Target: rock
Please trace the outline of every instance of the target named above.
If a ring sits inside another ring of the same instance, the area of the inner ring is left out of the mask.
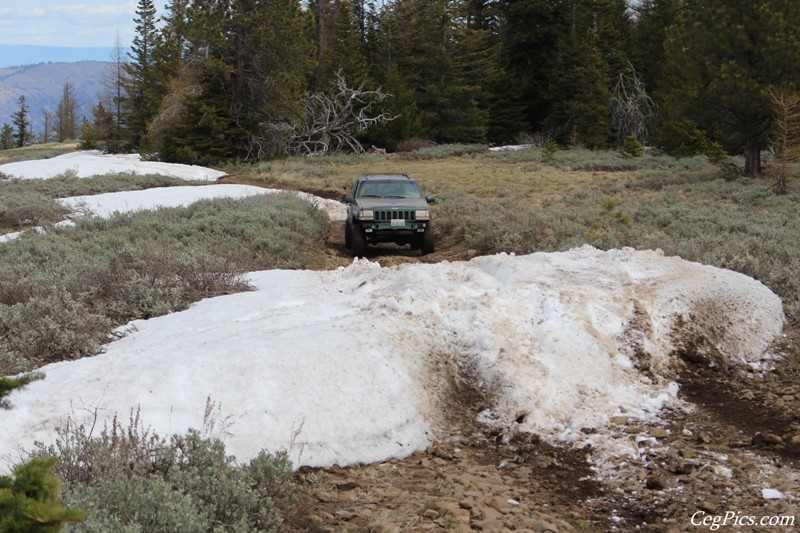
[[[356,489],[361,487],[360,483],[354,482],[347,482],[343,483],[337,484],[335,486],[336,490],[343,491],[348,491]]]
[[[757,446],[764,445],[769,446],[781,444],[783,443],[783,439],[779,436],[774,434],[757,432],[753,436],[751,441],[752,445]]]
[[[714,440],[712,436],[708,432],[704,431],[700,431],[697,436],[696,438],[698,442],[705,444],[709,444],[710,443]]]
[[[473,522],[472,527],[480,531],[495,532],[502,531],[505,527],[502,521],[495,519],[491,519]]]
[[[440,446],[434,446],[430,453],[435,457],[449,461],[453,459],[453,455],[447,451],[447,450]]]
[[[626,425],[630,422],[631,418],[626,416],[615,416],[608,419],[611,424],[622,426]]]
[[[686,461],[677,457],[671,457],[667,467],[669,471],[677,475],[686,475],[691,473],[695,470],[695,465],[688,461]]]
[[[717,507],[711,502],[706,500],[702,502],[698,505],[698,509],[710,515],[714,515],[718,514],[717,511]]]
[[[652,476],[647,479],[645,485],[647,489],[652,490],[663,490],[668,486],[664,479],[658,476]]]
[[[429,520],[435,520],[439,518],[440,517],[440,513],[434,509],[425,509],[422,513],[422,517]]]
[[[653,428],[649,430],[649,435],[654,438],[661,439],[665,438],[669,436],[669,432],[667,429],[661,428]]]
[[[370,526],[370,531],[373,533],[401,533],[401,528],[395,524],[388,522],[381,522]]]
[[[507,500],[502,498],[498,496],[493,496],[486,504],[487,506],[503,513],[508,513],[510,510],[510,505]]]
[[[535,520],[532,525],[532,529],[537,533],[559,533],[559,530],[557,526],[547,521],[539,519],[541,520]]]
[[[338,510],[334,512],[335,517],[341,520],[346,521],[350,521],[356,518],[358,515],[357,513],[351,510],[347,509],[341,509],[343,510]]]

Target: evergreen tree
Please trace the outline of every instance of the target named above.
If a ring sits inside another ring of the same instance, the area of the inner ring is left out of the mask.
[[[666,58],[665,46],[668,28],[676,23],[679,11],[679,0],[643,0],[637,7],[637,13],[632,34],[632,43],[630,55],[630,60],[644,85],[650,94],[658,96],[667,88],[663,80],[663,71]]]
[[[378,41],[380,69],[376,77],[392,95],[412,93],[415,106],[400,109],[398,100],[390,104],[392,113],[401,115],[399,119],[390,124],[389,128],[402,129],[404,124],[419,124],[419,129],[412,133],[416,137],[426,137],[438,142],[482,142],[486,140],[488,116],[482,87],[483,77],[474,73],[479,71],[477,60],[482,58],[487,42],[479,39],[469,39],[477,34],[467,32],[458,18],[460,6],[444,0],[401,0],[381,12],[380,28],[383,32]],[[396,138],[389,140],[395,143],[403,139]],[[403,28],[416,28],[412,33]]]
[[[30,135],[28,115],[29,109],[26,103],[25,95],[20,95],[18,99],[19,110],[12,115],[12,122],[16,128],[16,131],[14,135],[16,147],[23,147],[27,142]]]
[[[140,148],[146,132],[148,124],[157,111],[164,89],[156,73],[154,54],[158,35],[156,25],[156,10],[153,0],[139,0],[136,12],[137,17],[134,21],[136,33],[132,42],[131,52],[129,53],[130,61],[123,65],[127,76],[126,80],[127,106],[125,121],[128,140],[132,148]]]
[[[74,85],[70,82],[65,82],[63,86],[62,96],[57,106],[55,115],[56,123],[55,127],[58,135],[58,142],[77,139],[77,122],[80,104],[77,99]]]
[[[745,175],[756,176],[761,172],[761,150],[766,144],[773,117],[765,89],[769,85],[791,85],[800,83],[800,64],[795,60],[800,54],[800,3],[793,0],[765,0],[756,4],[742,0],[685,0],[677,24],[671,29],[667,42],[666,75],[670,90],[660,108],[662,112],[662,142],[667,149],[675,150],[689,143],[699,144],[696,137],[705,135],[723,144],[727,151],[745,154]]]
[[[607,147],[612,137],[612,124],[610,112],[609,67],[601,53],[597,36],[593,29],[587,28],[583,34],[579,34],[577,29],[571,32],[568,38],[560,44],[555,70],[560,75],[550,82],[558,98],[553,102],[553,110],[546,123],[561,142],[596,149]]]
[[[54,533],[63,531],[67,523],[84,520],[85,513],[79,510],[66,508],[61,501],[60,480],[52,473],[56,463],[56,458],[35,458],[14,468],[13,477],[0,476],[0,531],[7,533]],[[42,374],[30,374],[17,378],[0,377],[0,409],[10,409],[6,397],[14,390],[20,388],[35,380],[42,379]]]
[[[103,80],[104,91],[97,105],[92,108],[93,122],[92,135],[99,148],[110,153],[120,153],[125,151],[128,147],[126,127],[126,111],[128,107],[128,98],[127,87],[129,83],[127,75],[127,60],[118,35]]]
[[[504,15],[501,30],[503,49],[502,55],[505,73],[514,82],[508,85],[519,97],[506,99],[521,108],[524,121],[523,131],[533,132],[541,129],[546,118],[551,115],[553,96],[549,84],[549,74],[556,56],[558,44],[569,32],[565,7],[561,3],[550,0],[503,0],[502,7]],[[515,129],[512,120],[510,129]]]
[[[229,3],[225,1],[194,3],[189,8],[187,35],[189,39],[186,80],[193,80],[193,88],[182,95],[180,117],[172,126],[161,152],[164,157],[176,157],[186,162],[198,157],[210,158],[214,161],[230,158],[257,159],[278,153],[282,148],[281,133],[273,127],[300,113],[299,103],[307,88],[313,65],[313,43],[309,37],[312,21],[297,0],[234,0]]]
[[[15,142],[13,128],[9,124],[5,123],[0,130],[0,149],[4,150],[13,148],[15,146]]]

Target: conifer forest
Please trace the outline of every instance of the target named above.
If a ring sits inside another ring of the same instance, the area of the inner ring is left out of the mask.
[[[285,154],[305,154],[376,146],[391,151],[413,142],[502,144],[524,142],[600,149],[620,147],[631,140],[676,155],[744,154],[746,175],[758,175],[761,153],[770,146],[776,118],[773,94],[794,95],[800,78],[800,2],[790,0],[328,0],[172,0],[158,13],[152,0],[138,0],[132,51],[117,53],[104,85],[107,90],[82,127],[83,144],[113,151],[140,150],[168,161],[208,164],[219,162],[268,159]]]

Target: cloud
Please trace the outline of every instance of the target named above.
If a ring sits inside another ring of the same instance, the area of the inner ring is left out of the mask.
[[[4,6],[0,10],[0,25],[3,29],[0,42],[11,44],[25,44],[59,46],[113,46],[118,33],[125,42],[133,35],[137,4],[135,0],[81,0],[64,2],[60,0],[37,0],[35,8],[25,3],[29,0],[0,0]],[[157,14],[161,14],[164,9],[165,0],[155,0]]]

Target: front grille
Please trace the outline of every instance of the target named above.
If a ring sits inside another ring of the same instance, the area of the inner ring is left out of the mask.
[[[378,222],[383,222],[398,219],[409,221],[415,221],[415,210],[376,210],[374,213],[374,220]]]

